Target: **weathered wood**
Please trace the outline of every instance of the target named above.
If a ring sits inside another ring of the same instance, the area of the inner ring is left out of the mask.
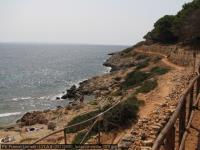
[[[101,140],[100,137],[101,139],[100,128],[100,119],[98,122],[98,144],[101,144]]]
[[[200,77],[198,80],[197,78],[196,91],[196,98],[197,98],[200,91]]]
[[[166,139],[164,145],[164,149],[167,150],[175,150],[175,127],[172,127],[169,131],[166,136]]]
[[[80,143],[80,144],[84,144],[85,141],[88,135],[89,135],[93,128],[96,124],[98,122],[98,118],[97,118],[89,129],[88,131],[84,136]]]
[[[180,145],[182,141],[182,140],[185,130],[186,124],[185,126],[186,120],[185,121],[186,118],[186,97],[183,102],[181,103],[183,103],[179,114],[179,147]]]
[[[64,130],[64,143],[67,144],[67,139],[66,134],[66,130]]]
[[[187,121],[188,123],[191,115],[191,114],[193,106],[193,100],[194,96],[193,98],[194,92],[194,85],[190,92],[190,93],[189,97],[190,95],[189,100],[189,109],[188,107],[189,111],[188,109],[188,116]]]
[[[192,120],[194,116],[195,110],[194,108],[191,113],[191,115],[187,125],[186,130],[183,136],[181,144],[179,148],[179,150],[183,150],[185,146],[185,141],[189,132],[189,130],[192,126]],[[200,95],[198,95],[197,99],[194,104],[195,108],[196,107],[200,99]]]
[[[194,85],[200,78],[200,74],[194,78],[190,83],[187,89],[185,90],[184,91],[180,99],[175,111],[174,112],[170,118],[168,122],[158,136],[153,145],[152,150],[159,150],[162,144],[163,144],[168,132],[174,126],[176,122],[178,117],[179,117],[180,121],[179,122],[180,124],[179,129],[180,127],[179,133],[180,131],[179,138],[179,146],[185,130],[185,121],[186,115],[185,111],[186,103],[186,98],[188,95],[190,91],[194,86]]]

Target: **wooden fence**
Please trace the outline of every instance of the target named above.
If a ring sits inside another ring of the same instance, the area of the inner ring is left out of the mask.
[[[122,102],[124,100],[120,100],[122,101],[119,101],[115,104],[106,110],[93,117],[89,119],[76,124],[71,125],[64,127],[66,128],[60,129],[49,134],[37,140],[33,143],[30,146],[38,143],[46,139],[51,136],[56,134],[59,133],[63,132],[64,136],[64,143],[67,144],[67,136],[68,130],[73,129],[79,129],[86,124],[90,124],[92,126],[88,127],[88,130],[82,139],[80,143],[80,144],[84,144],[86,138],[87,138],[94,127],[94,126],[98,124],[97,130],[98,136],[98,143],[96,144],[101,144],[101,140],[100,127],[100,123],[103,119],[104,121],[104,115],[110,111]],[[112,122],[107,122],[110,123]]]
[[[200,67],[199,67],[197,75],[190,83],[188,87],[183,93],[178,104],[176,109],[172,115],[168,122],[163,129],[159,134],[152,148],[152,150],[158,150],[162,148],[162,149],[167,150],[175,150],[175,148],[180,150],[184,150],[185,148],[185,142],[186,138],[189,133],[189,128],[190,130],[192,120],[195,112],[198,108],[198,107],[200,96],[199,91],[200,93]],[[176,135],[176,131],[178,131],[178,135]],[[178,138],[178,140],[175,139]]]

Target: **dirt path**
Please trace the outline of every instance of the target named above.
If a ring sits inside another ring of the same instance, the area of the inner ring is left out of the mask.
[[[176,73],[176,70],[173,70],[167,74],[159,77],[158,80],[158,87],[153,91],[149,93],[143,94],[138,94],[138,99],[141,99],[145,101],[145,104],[141,109],[139,113],[139,115],[141,118],[145,118],[149,116],[156,107],[157,106],[164,102],[166,97],[172,92],[173,87],[175,87],[175,83],[173,83],[173,78],[176,76],[178,76],[182,73]]]
[[[136,52],[150,54],[159,56],[164,57],[162,60],[162,62],[169,66],[178,70],[184,70],[185,68],[185,67],[177,65],[169,61],[166,55],[156,52],[143,51],[138,49],[135,49]]]
[[[156,138],[157,133],[160,129],[157,128],[162,128],[166,122],[164,121],[165,119],[170,117],[171,113],[175,110],[175,108],[183,89],[185,89],[185,83],[184,85],[185,80],[184,76],[187,72],[185,67],[179,66],[170,62],[165,55],[159,53],[153,52],[145,52],[141,50],[137,50],[135,51],[141,53],[146,54],[155,55],[163,57],[162,62],[161,60],[161,65],[164,65],[163,64],[172,68],[167,74],[158,77],[158,85],[156,89],[148,93],[143,94],[139,94],[137,95],[138,99],[144,100],[145,101],[145,105],[140,109],[139,115],[139,119],[137,123],[133,125],[132,130],[128,133],[120,140],[119,145],[122,147],[130,147],[133,149],[139,149],[144,146],[145,147],[150,148]],[[132,138],[136,139],[133,143],[131,140]],[[142,140],[140,139],[145,138]],[[175,93],[173,92],[176,91]]]

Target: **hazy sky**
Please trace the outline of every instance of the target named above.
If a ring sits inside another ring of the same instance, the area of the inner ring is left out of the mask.
[[[65,43],[101,44],[131,45],[141,40],[144,34],[151,30],[155,21],[162,16],[166,14],[176,14],[183,4],[192,0],[0,0],[0,42],[20,42]]]

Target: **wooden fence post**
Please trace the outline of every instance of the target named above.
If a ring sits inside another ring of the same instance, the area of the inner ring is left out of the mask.
[[[101,142],[100,137],[101,136],[100,131],[100,127],[101,129],[100,125],[101,121],[100,123],[101,120],[99,118],[98,125],[98,144],[102,143]]]
[[[65,144],[67,144],[66,131],[64,128],[64,140]]]
[[[186,97],[185,97],[180,111],[179,118],[179,146],[180,146],[182,139],[183,136],[185,131],[185,126],[186,112]]]
[[[200,90],[200,78],[197,79],[196,90],[196,94],[195,97],[196,95],[196,100],[197,100]],[[199,105],[199,101],[197,105],[198,107]]]
[[[166,136],[166,139],[164,145],[164,149],[167,150],[175,150],[175,127],[173,126],[169,131]]]
[[[187,123],[189,121],[193,107],[193,101],[194,95],[193,97],[194,93],[194,85],[190,91],[189,102],[189,107],[188,114]]]

